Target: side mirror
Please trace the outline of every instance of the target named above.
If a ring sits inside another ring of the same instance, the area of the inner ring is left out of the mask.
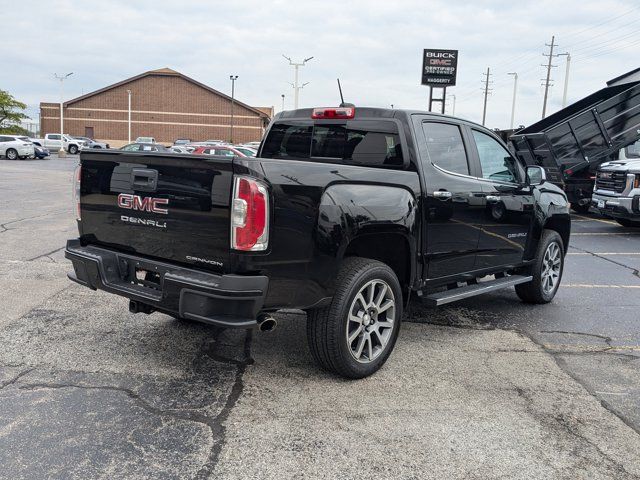
[[[527,166],[526,171],[526,183],[531,186],[535,186],[544,184],[547,180],[546,175],[546,171],[542,167],[533,165],[534,166]]]

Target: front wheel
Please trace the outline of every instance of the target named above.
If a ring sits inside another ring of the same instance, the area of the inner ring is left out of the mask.
[[[544,304],[552,301],[557,291],[561,281],[564,264],[564,245],[561,237],[556,231],[550,230],[545,230],[538,246],[535,262],[530,268],[529,275],[533,275],[533,281],[515,286],[516,292],[520,299],[528,303]]]
[[[78,150],[78,147],[74,145],[71,145],[69,148],[69,153],[73,155],[77,154]]]
[[[403,304],[401,287],[393,270],[385,264],[375,260],[352,257],[345,260],[337,278],[336,288],[331,304],[327,307],[308,312],[307,327],[307,338],[313,357],[322,368],[347,378],[363,378],[376,372],[386,361],[394,347],[400,328]]]

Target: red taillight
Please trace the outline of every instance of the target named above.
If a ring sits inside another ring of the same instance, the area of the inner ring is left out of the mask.
[[[80,191],[81,185],[81,165],[78,165],[74,172],[74,178],[73,195],[75,206],[76,219],[79,221],[81,220],[81,189]]]
[[[311,118],[316,119],[353,119],[355,115],[355,108],[351,107],[341,107],[337,108],[314,108]]]
[[[237,176],[234,183],[231,218],[231,249],[247,251],[262,251],[267,249],[268,243],[268,195],[266,186],[252,178]]]

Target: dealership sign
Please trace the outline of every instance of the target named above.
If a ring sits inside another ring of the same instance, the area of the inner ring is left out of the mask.
[[[458,50],[424,49],[423,57],[422,80],[422,85],[434,87],[443,87],[454,86],[456,82]]]

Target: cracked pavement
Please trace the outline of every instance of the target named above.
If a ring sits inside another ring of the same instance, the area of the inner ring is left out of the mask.
[[[394,354],[378,374],[360,381],[344,381],[316,369],[306,346],[304,313],[291,311],[278,314],[278,329],[267,334],[217,329],[161,315],[131,315],[124,299],[78,286],[65,279],[69,267],[61,251],[66,239],[75,236],[70,183],[75,160],[54,158],[50,160],[0,163],[0,345],[0,478],[351,478],[640,478],[640,329],[638,324],[640,301],[640,234],[592,215],[574,217],[572,244],[561,289],[553,304],[533,307],[521,304],[510,289],[433,310],[414,303],[408,312]]]

